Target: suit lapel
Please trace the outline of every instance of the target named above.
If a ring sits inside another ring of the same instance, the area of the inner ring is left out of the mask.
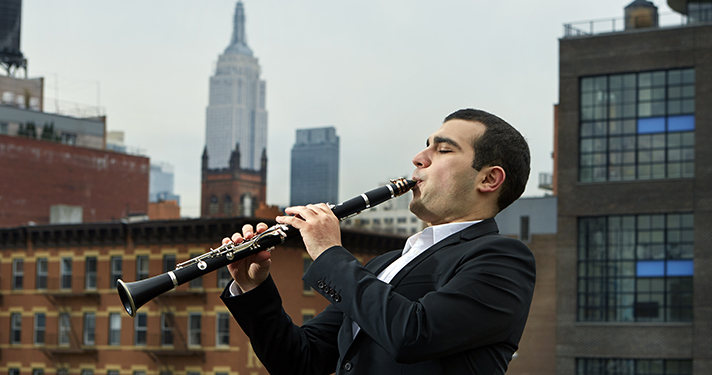
[[[490,218],[466,228],[449,236],[432,246],[414,259],[409,263],[391,280],[390,284],[396,286],[400,283],[402,279],[406,277],[409,272],[422,262],[443,248],[480,237],[487,234],[499,232],[495,220]]]

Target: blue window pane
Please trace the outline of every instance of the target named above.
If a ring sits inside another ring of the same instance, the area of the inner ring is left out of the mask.
[[[672,132],[681,131],[690,131],[695,129],[695,119],[694,115],[688,115],[684,116],[672,116],[668,118],[668,131]]]
[[[660,133],[665,132],[665,117],[655,117],[653,118],[644,118],[638,119],[638,133],[641,134],[656,133]]]
[[[665,274],[665,261],[638,261],[636,267],[636,276],[641,277],[663,277]]]
[[[667,263],[667,276],[693,276],[693,260],[668,260]]]

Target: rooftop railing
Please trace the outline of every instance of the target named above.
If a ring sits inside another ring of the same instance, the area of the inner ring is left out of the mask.
[[[564,24],[564,38],[588,36],[626,31],[626,20],[623,16],[618,18],[610,18],[569,23]],[[705,23],[709,23],[712,15],[708,15],[694,19],[679,13],[667,13],[663,14],[658,14],[658,21],[656,26],[643,27],[650,24],[650,17],[642,17],[630,20],[634,24],[633,30],[638,30],[684,26],[692,24]]]

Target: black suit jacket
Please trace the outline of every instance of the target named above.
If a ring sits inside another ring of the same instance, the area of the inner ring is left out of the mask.
[[[231,297],[227,288],[221,297],[232,314],[248,336],[257,355],[271,374],[369,374],[475,374],[479,375],[504,374],[512,355],[516,351],[527,318],[535,281],[535,262],[531,251],[518,240],[500,236],[494,219],[488,219],[447,237],[414,259],[387,284],[377,279],[377,275],[401,254],[401,249],[379,256],[364,266],[342,247],[334,247],[321,254],[305,274],[304,280],[332,302],[323,312],[301,327],[294,325],[281,307],[281,299],[271,278],[255,289],[240,296]],[[362,329],[354,339],[352,329],[354,320]]]

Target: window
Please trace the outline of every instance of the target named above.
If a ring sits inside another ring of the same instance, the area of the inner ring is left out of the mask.
[[[148,278],[149,274],[149,257],[146,255],[141,255],[136,257],[136,280],[142,280]]]
[[[223,213],[228,217],[232,216],[232,201],[230,196],[228,195],[226,195],[223,202],[224,206]]]
[[[85,290],[96,290],[97,286],[97,258],[92,256],[93,257],[87,257],[85,261]]]
[[[91,312],[86,312],[88,313],[84,313],[83,336],[83,341],[84,345],[95,345],[95,338],[96,318],[95,313]]]
[[[46,322],[46,317],[45,313],[35,313],[34,328],[34,344],[41,345],[45,344]]]
[[[37,258],[36,265],[37,269],[36,276],[36,289],[47,289],[48,273],[48,262],[47,258]]]
[[[530,217],[528,216],[521,216],[520,219],[520,233],[519,238],[521,241],[528,242],[530,239],[530,225],[529,227],[530,221]]]
[[[176,255],[174,254],[164,254],[163,259],[163,273],[175,270],[176,260]]]
[[[303,313],[302,316],[302,324],[306,324],[309,321],[314,318],[314,314],[312,313]]]
[[[10,368],[8,371],[8,375],[20,375],[20,369],[18,368]]]
[[[23,289],[24,273],[24,259],[13,259],[13,289],[18,290]]]
[[[109,326],[108,345],[120,345],[121,341],[121,313],[109,313]]]
[[[123,277],[123,265],[121,256],[112,256],[110,259],[110,283],[109,287],[112,288],[116,287],[117,281]]]
[[[305,274],[313,262],[313,260],[308,256],[303,258],[303,274]],[[309,284],[305,281],[303,281],[303,292],[313,293],[313,290]]]
[[[108,370],[107,373],[107,375],[120,375],[120,371],[118,370]]]
[[[81,375],[94,375],[94,371],[90,369],[82,369],[81,371]]]
[[[230,317],[229,313],[217,313],[216,318],[217,321],[216,346],[229,346],[230,343],[229,332]]]
[[[189,288],[202,288],[203,284],[202,281],[202,276],[192,279],[189,283]],[[190,255],[191,259],[192,259],[201,255],[203,254],[192,254]]]
[[[222,289],[226,287],[230,282],[232,279],[232,277],[227,268],[228,267],[222,267],[217,270],[217,287]]]
[[[188,346],[201,346],[201,313],[189,313],[188,332]]]
[[[576,361],[576,374],[579,375],[692,375],[692,360],[648,359],[633,359],[611,358],[578,358]]]
[[[137,345],[145,346],[147,342],[147,313],[138,313],[135,319],[134,318],[135,324],[135,333],[134,344]]]
[[[58,344],[61,346],[65,346],[69,345],[70,341],[71,325],[70,317],[69,313],[60,313],[58,323]]]
[[[210,215],[214,215],[218,214],[219,208],[219,204],[217,196],[213,195],[212,195],[210,199],[209,208],[209,213]]]
[[[72,258],[68,257],[63,257],[65,258],[61,258],[60,265],[60,289],[72,289]]]
[[[44,369],[34,368],[32,371],[32,375],[44,375]]]
[[[695,69],[678,69],[672,70],[610,75],[580,78],[580,119],[579,178],[581,182],[641,180],[694,177],[695,101]]]
[[[22,318],[21,313],[11,313],[10,341],[10,344],[21,344],[21,334]]]
[[[174,341],[174,336],[173,332],[175,324],[174,315],[171,313],[162,313],[161,318],[161,345],[168,346],[173,345]]]
[[[688,22],[689,24],[698,23],[705,23],[712,22],[712,3],[707,2],[703,0],[695,0],[687,2],[687,8]]]
[[[692,322],[693,298],[693,213],[680,214],[632,215],[579,218],[578,234],[578,321]]]

